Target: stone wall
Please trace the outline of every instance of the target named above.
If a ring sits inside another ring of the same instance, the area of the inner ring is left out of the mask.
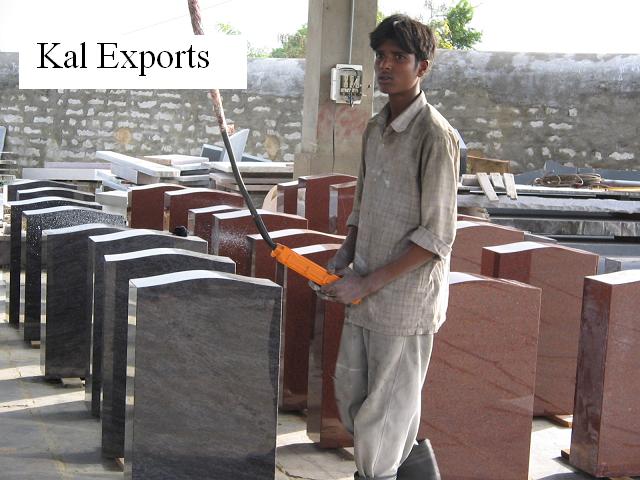
[[[571,164],[622,169],[636,168],[640,153],[640,55],[569,55],[443,51],[438,54],[433,69],[423,84],[429,99],[462,134],[470,149],[478,150],[488,157],[513,160],[517,171],[538,168],[549,159]],[[0,124],[8,127],[5,150],[15,152],[22,167],[42,166],[44,161],[92,161],[95,150],[107,149],[135,155],[165,153],[199,154],[201,144],[218,142],[220,138],[206,93],[201,91],[105,90],[90,91],[58,90],[18,91],[17,54],[0,53]],[[270,159],[291,161],[300,150],[304,75],[304,60],[256,59],[249,62],[248,90],[244,91],[224,91],[223,98],[227,118],[241,128],[252,128],[247,151]],[[379,110],[385,102],[384,95],[376,93],[375,109]]]

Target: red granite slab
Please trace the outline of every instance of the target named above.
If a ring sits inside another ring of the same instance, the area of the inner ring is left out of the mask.
[[[524,241],[524,232],[513,228],[487,223],[463,221],[458,221],[456,229],[456,238],[452,248],[450,271],[472,273],[481,273],[481,268],[482,248],[492,246]]]
[[[640,359],[640,331],[638,319],[638,299],[640,295],[640,270],[630,270],[601,275],[586,277],[584,285],[582,322],[579,348],[575,403],[569,463],[597,477],[640,476]]]
[[[311,342],[309,361],[309,376],[307,403],[307,435],[322,448],[337,448],[353,446],[353,437],[344,427],[341,422],[335,397],[334,376],[345,313],[345,305],[324,301],[316,297],[315,323],[313,321],[313,336]]]
[[[210,244],[213,221],[213,214],[218,213],[225,213],[239,210],[242,208],[226,205],[218,205],[214,206],[204,207],[188,210],[188,216],[187,227],[189,235],[195,235],[205,240]],[[209,251],[211,251],[211,247],[209,244]]]
[[[271,232],[271,237],[275,242],[286,246],[290,248],[295,248],[324,243],[337,243],[341,244],[344,240],[345,236],[333,235],[311,230],[297,229],[288,229]],[[276,261],[271,255],[271,249],[263,239],[260,234],[247,235],[251,252],[251,277],[266,278],[274,281],[276,277]]]
[[[277,186],[277,208],[278,212],[292,214],[297,214],[298,208],[298,180],[280,183]]]
[[[210,206],[223,205],[235,206],[241,208],[245,206],[243,197],[239,194],[204,188],[188,188],[184,190],[164,193],[164,230],[172,231],[178,226],[187,226],[188,222],[188,211],[192,209]]]
[[[308,280],[278,263],[277,268],[277,282],[283,286],[283,318],[281,344],[280,383],[280,409],[288,411],[303,411],[307,406],[307,397],[310,347],[314,326],[314,319],[316,315],[316,293],[308,286]],[[340,244],[318,244],[305,247],[294,248],[294,251],[323,266],[333,257]]]
[[[436,335],[433,352],[423,393],[420,438],[429,438],[434,447],[442,477],[448,480],[524,480],[528,478],[537,342],[541,293],[540,289],[514,281],[489,278],[479,275],[451,272],[449,285],[450,290],[447,320]]]
[[[346,235],[348,230],[346,223],[348,218],[352,211],[357,182],[353,181],[344,183],[332,185],[330,187],[329,212],[329,232],[341,235]]]
[[[482,249],[482,273],[487,276],[515,280],[541,288],[542,293],[534,407],[534,415],[571,415],[573,411],[576,373],[581,317],[584,277],[597,274],[599,255],[554,244],[534,242],[519,242]]]
[[[235,212],[213,214],[213,225],[211,239],[211,250],[212,254],[229,257],[236,262],[236,274],[249,276],[251,272],[251,251],[247,236],[259,232],[248,210],[240,210]],[[273,231],[293,228],[308,229],[308,219],[294,215],[284,214],[263,210],[258,210],[268,231]]]
[[[181,190],[186,187],[178,185],[162,183],[148,185],[131,187],[128,192],[129,218],[129,227],[135,228],[163,230],[164,206],[164,193],[170,191]]]
[[[309,219],[309,228],[311,229],[330,233],[329,222],[329,193],[331,185],[357,180],[357,177],[341,174],[322,174],[299,177],[299,189],[304,189],[302,205],[304,209],[299,208],[297,214]]]

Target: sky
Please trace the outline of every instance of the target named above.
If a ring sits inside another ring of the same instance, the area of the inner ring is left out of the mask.
[[[476,11],[471,27],[483,32],[483,41],[475,46],[475,50],[488,51],[556,52],[561,53],[640,53],[640,36],[637,25],[640,20],[640,0],[470,0]],[[189,33],[191,29],[185,0],[19,0],[0,0],[0,51],[17,51],[18,40],[72,31],[79,33],[112,35],[134,32],[159,35]],[[205,31],[211,31],[217,23],[229,24],[244,34],[253,47],[269,50],[278,46],[278,35],[294,32],[308,20],[307,0],[200,0]],[[429,19],[423,0],[379,0],[379,9],[385,14],[400,12]],[[455,0],[447,0],[451,6]]]

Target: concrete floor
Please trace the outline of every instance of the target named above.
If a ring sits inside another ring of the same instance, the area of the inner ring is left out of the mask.
[[[7,480],[27,479],[33,480],[121,479],[123,475],[114,462],[102,459],[99,451],[100,439],[100,423],[89,415],[84,405],[84,390],[80,388],[64,388],[58,383],[46,382],[42,377],[39,365],[39,350],[30,348],[22,339],[19,331],[12,327],[2,317],[0,326],[0,479]],[[277,464],[276,479],[343,480],[352,479],[354,469],[352,449],[327,451],[317,448],[305,435],[305,422],[302,416],[288,414],[280,416],[277,443]],[[574,472],[559,458],[561,449],[570,447],[570,429],[559,427],[545,420],[536,419],[533,423],[530,475],[534,480],[572,480],[593,478],[586,475]]]

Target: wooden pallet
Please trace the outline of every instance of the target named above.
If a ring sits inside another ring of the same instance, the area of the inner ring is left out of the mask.
[[[600,477],[610,480],[634,480],[634,478],[632,477],[627,476],[623,476],[621,477]],[[562,449],[561,452],[561,457],[568,462],[569,461],[570,453],[570,449]]]

